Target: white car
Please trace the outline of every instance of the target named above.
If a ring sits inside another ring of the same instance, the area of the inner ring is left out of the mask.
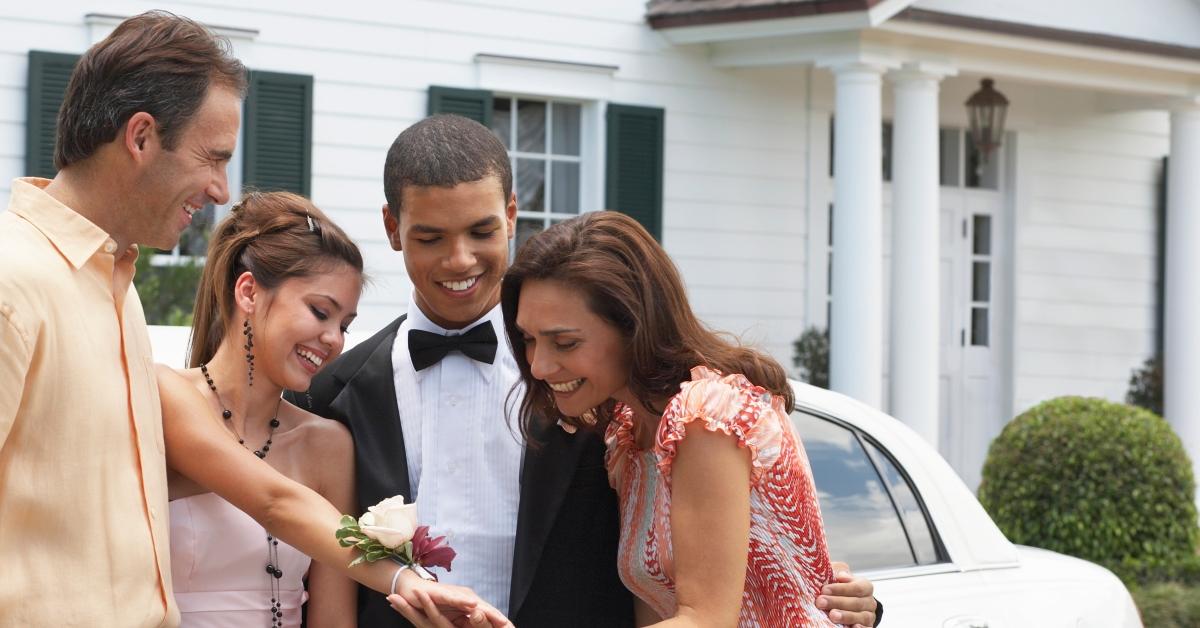
[[[938,452],[902,422],[842,395],[801,383],[793,383],[797,399],[792,418],[808,454],[818,492],[831,556],[871,580],[884,607],[884,628],[1139,628],[1143,625],[1129,592],[1114,574],[1092,563],[1046,550],[1016,545],[1007,540],[977,500]]]

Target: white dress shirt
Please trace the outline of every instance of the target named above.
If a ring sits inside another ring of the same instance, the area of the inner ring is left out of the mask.
[[[504,613],[508,610],[516,525],[520,493],[519,478],[524,449],[515,418],[522,392],[509,396],[520,375],[505,336],[501,309],[498,305],[477,322],[461,330],[447,330],[431,322],[415,304],[415,298],[410,300],[407,319],[400,325],[392,350],[393,375],[412,495],[405,498],[417,501],[419,524],[429,526],[432,535],[445,535],[457,554],[451,573],[438,572],[442,582],[469,587]],[[438,363],[418,372],[413,367],[408,347],[409,330],[419,330],[447,335],[459,335],[479,324],[492,324],[499,343],[493,364],[481,363],[453,350]]]

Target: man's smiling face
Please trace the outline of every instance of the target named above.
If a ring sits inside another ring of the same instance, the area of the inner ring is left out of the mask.
[[[460,329],[476,321],[499,303],[500,283],[508,264],[510,240],[513,236],[516,216],[516,198],[505,198],[497,178],[489,175],[479,180],[461,183],[451,187],[433,187],[409,186],[404,188],[398,218],[393,218],[385,206],[384,219],[391,245],[403,253],[408,274],[414,285],[417,306],[433,323],[448,329]]]

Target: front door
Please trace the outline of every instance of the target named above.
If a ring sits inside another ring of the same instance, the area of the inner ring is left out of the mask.
[[[958,185],[941,187],[940,260],[941,295],[940,433],[939,449],[970,488],[975,489],[979,484],[982,466],[989,444],[1002,427],[1000,383],[1000,346],[1009,339],[1000,337],[1003,326],[998,300],[1004,297],[1000,288],[1005,265],[995,258],[1002,249],[1001,215],[1003,196],[1000,190]],[[1000,163],[1000,154],[992,157]]]

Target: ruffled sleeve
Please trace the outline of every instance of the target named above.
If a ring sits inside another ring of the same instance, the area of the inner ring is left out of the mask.
[[[783,439],[783,425],[788,419],[779,401],[763,388],[752,383],[742,374],[725,375],[703,366],[697,366],[691,370],[692,380],[682,384],[679,393],[671,399],[663,416],[656,439],[655,451],[660,475],[669,482],[671,469],[679,441],[683,439],[689,426],[694,423],[710,431],[723,433],[736,437],[739,447],[748,449],[751,456],[752,469],[751,482],[756,483],[763,470],[770,469],[778,460]]]

